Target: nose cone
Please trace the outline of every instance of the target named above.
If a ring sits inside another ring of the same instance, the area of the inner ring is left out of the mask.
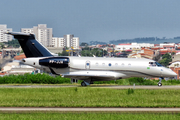
[[[177,76],[177,75],[173,70],[171,74],[173,77]]]
[[[170,74],[169,72],[169,76],[174,77],[176,77],[178,75],[173,71],[172,70]]]
[[[163,69],[162,74],[162,76],[167,77],[176,77],[177,75],[175,72],[170,69],[166,68],[167,69]]]

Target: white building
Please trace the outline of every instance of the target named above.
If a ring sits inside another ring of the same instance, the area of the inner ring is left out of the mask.
[[[73,37],[72,41],[71,42],[71,46],[75,49],[79,49],[79,37]]]
[[[7,42],[12,40],[12,35],[4,34],[4,32],[12,32],[12,28],[7,28],[7,25],[0,25],[0,42]]]
[[[131,45],[134,45],[142,47],[140,48],[146,47],[150,47],[148,48],[153,47],[154,47],[154,44],[146,43],[131,43]]]
[[[55,47],[64,47],[65,45],[64,38],[53,37],[52,40],[52,45]]]
[[[52,45],[55,47],[65,47],[65,46],[69,48],[73,47],[75,49],[79,49],[79,38],[78,37],[74,37],[74,35],[68,34],[69,35],[64,35],[64,37],[62,38],[53,37],[52,41]]]
[[[116,51],[123,51],[136,49],[140,49],[142,48],[138,45],[116,45],[115,48]]]
[[[160,43],[160,47],[167,46],[175,46],[177,44],[173,43]]]
[[[35,34],[37,40],[45,46],[47,47],[48,46],[52,45],[52,28],[47,28],[47,25],[45,24],[38,24],[38,26],[34,26],[33,28],[23,28],[22,27],[21,32],[26,33],[31,33]]]

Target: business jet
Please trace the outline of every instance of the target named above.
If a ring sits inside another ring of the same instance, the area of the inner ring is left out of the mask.
[[[164,67],[157,62],[153,60],[148,59],[128,58],[115,58],[93,57],[87,57],[63,56],[65,57],[57,56],[53,56],[51,52],[35,39],[35,35],[33,34],[22,33],[16,32],[8,32],[5,34],[9,34],[14,36],[14,38],[18,40],[26,56],[26,58],[22,60],[25,64],[30,65],[36,68],[42,69],[43,71],[50,72],[53,74],[58,75],[62,75],[60,76],[74,79],[83,80],[81,84],[82,86],[86,86],[91,84],[95,81],[105,81],[121,79],[132,77],[159,77],[163,79],[165,77],[174,77],[178,75],[170,69],[165,67]],[[162,86],[161,79],[160,79],[158,83],[158,86]]]

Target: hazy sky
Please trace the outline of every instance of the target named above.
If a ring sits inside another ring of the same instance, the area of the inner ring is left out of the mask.
[[[0,24],[7,24],[8,28],[13,28],[13,31],[19,32],[21,28],[31,28],[40,24],[47,24],[47,28],[53,28],[53,33],[54,37],[62,37],[66,34],[74,34],[75,36],[80,38],[80,42],[87,42],[96,40],[108,42],[110,40],[115,40],[127,38],[146,37],[166,37],[168,38],[173,37],[180,36],[180,0],[1,0],[0,5]]]

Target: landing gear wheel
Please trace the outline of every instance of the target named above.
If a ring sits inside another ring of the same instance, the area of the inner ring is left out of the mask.
[[[159,79],[158,86],[161,87],[162,85],[161,81],[163,81],[161,80],[165,78],[161,77]]]
[[[86,86],[85,82],[81,82],[81,86]]]
[[[162,85],[162,83],[158,83],[158,86],[161,87]]]

